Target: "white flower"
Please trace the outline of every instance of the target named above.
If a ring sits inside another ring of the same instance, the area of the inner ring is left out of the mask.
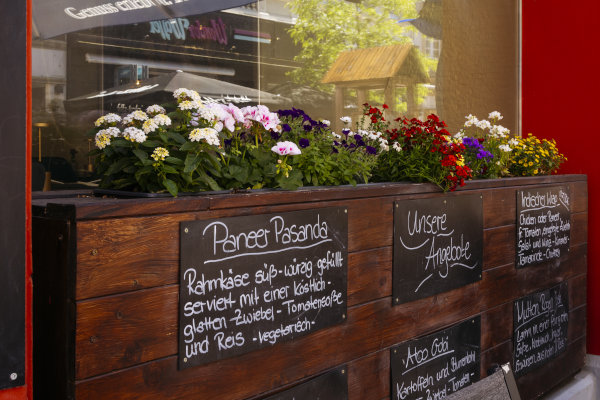
[[[462,140],[465,136],[465,132],[462,130],[459,131],[459,132],[454,135],[454,138],[459,139],[457,140]]]
[[[127,127],[123,132],[123,137],[132,142],[142,143],[146,141],[147,137],[146,133],[140,129],[133,127]]]
[[[331,132],[332,135],[337,139],[341,139],[341,135],[334,133],[336,132]]]
[[[143,122],[144,121],[148,120],[148,115],[144,112],[140,110],[137,110],[133,112],[124,117],[122,121],[124,125],[128,125],[135,121]]]
[[[201,99],[199,95],[196,91],[184,88],[179,88],[174,91],[173,96],[179,101],[191,101],[200,103]]]
[[[493,120],[498,121],[504,118],[503,117],[498,111],[492,111],[488,116],[488,118]]]
[[[479,128],[483,130],[488,129],[490,129],[492,126],[490,122],[486,120],[480,120],[482,121],[478,121],[475,125]]]
[[[402,151],[401,145],[397,142],[394,142],[392,146],[392,148],[398,152]]]
[[[274,146],[270,149],[274,152],[280,155],[298,155],[302,153],[295,143],[287,141],[283,141],[285,142],[279,142]]]
[[[352,121],[351,117],[347,116],[345,116],[340,118],[341,121],[346,124],[350,124]]]
[[[493,137],[502,138],[506,137],[510,132],[509,129],[504,127],[500,125],[495,125],[490,129],[490,133]]]
[[[114,127],[109,127],[99,131],[98,134],[103,133],[107,134],[110,137],[119,137],[121,133],[121,132],[118,128]]]
[[[506,152],[511,152],[512,150],[512,149],[509,145],[503,144],[505,145],[499,145],[498,147],[501,151]]]
[[[106,131],[107,130],[101,130],[96,134],[95,141],[96,147],[100,149],[104,149],[106,146],[110,145],[111,139],[110,141],[111,137]]]
[[[479,121],[476,117],[471,114],[469,114],[466,118],[467,120],[464,125],[466,127],[470,127],[477,124]]]
[[[121,117],[116,114],[112,113],[109,113],[108,115],[102,116],[95,121],[95,126],[98,127],[105,126],[111,124],[115,124],[121,121]]]
[[[203,140],[207,143],[214,146],[219,146],[220,144],[218,133],[215,129],[211,128],[196,128],[189,133],[189,137],[190,141],[195,142],[199,142]]]
[[[387,141],[384,140],[379,142],[379,146],[382,152],[383,151],[389,151],[389,146],[387,142]]]
[[[519,144],[519,141],[517,139],[513,138],[509,139],[508,143],[509,145],[514,147],[515,146]]]
[[[157,128],[158,130],[158,126],[154,120],[155,119],[150,119],[146,121],[145,121],[142,126],[143,131],[147,134],[154,132]]]
[[[200,103],[196,101],[190,100],[184,100],[179,103],[178,108],[183,111],[190,110],[196,110],[204,106]]]
[[[170,118],[166,115],[162,114],[157,114],[159,115],[155,115],[153,119],[155,123],[159,126],[170,126],[172,122]]]
[[[329,126],[330,126],[331,122],[328,120],[323,120],[321,121],[324,125]]]
[[[146,113],[150,115],[165,114],[166,112],[166,110],[161,106],[155,104],[148,107],[147,106]]]

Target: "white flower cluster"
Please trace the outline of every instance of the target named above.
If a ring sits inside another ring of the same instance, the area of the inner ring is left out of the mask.
[[[172,122],[170,118],[166,115],[162,114],[158,114],[153,117],[154,122],[159,126],[170,126]]]
[[[510,130],[500,125],[494,125],[490,130],[490,135],[497,138],[503,138],[507,137],[510,132]]]
[[[347,124],[351,124],[352,120],[351,117],[347,116],[343,116],[345,117],[341,117],[340,119],[343,123]]]
[[[142,130],[134,127],[127,127],[123,132],[123,137],[128,140],[132,142],[142,143],[146,141],[147,137],[146,133]]]
[[[137,110],[133,112],[124,117],[122,121],[124,125],[129,125],[136,121],[143,122],[147,120],[148,120],[148,115],[144,112],[140,110]]]
[[[503,117],[500,112],[496,111],[492,111],[494,112],[489,113],[488,118],[494,121],[498,121],[502,119],[503,119]]]
[[[111,138],[115,137],[119,137],[121,133],[119,129],[115,127],[109,127],[98,131],[95,137],[95,143],[97,148],[102,149],[111,144]]]
[[[512,150],[512,148],[507,144],[502,144],[504,145],[499,145],[498,147],[501,151],[506,152],[511,152]]]
[[[402,147],[401,146],[398,142],[394,142],[393,146],[392,144],[393,149],[397,151],[398,152],[402,151]]]
[[[189,133],[189,137],[190,141],[195,142],[199,142],[203,140],[207,143],[214,146],[219,146],[220,144],[218,133],[215,129],[211,128],[196,128]]]
[[[112,113],[109,113],[108,115],[102,116],[95,121],[95,126],[97,127],[106,126],[111,124],[115,124],[121,121],[121,117],[116,114]]]
[[[147,106],[146,112],[148,115],[152,115],[154,116],[160,114],[164,114],[167,112],[166,111],[162,106],[154,104],[148,107]]]
[[[199,95],[196,91],[184,88],[180,88],[176,90],[175,90],[173,94],[174,97],[179,101],[193,101],[199,103],[201,102],[201,99]]]
[[[183,111],[192,110],[197,110],[203,106],[199,101],[189,100],[183,100],[178,104],[178,108]]]
[[[389,145],[387,139],[384,138],[382,133],[378,132],[359,130],[359,134],[364,138],[366,137],[368,139],[376,142],[379,146],[382,152],[383,151],[388,151],[389,149]]]
[[[158,126],[154,120],[155,119],[149,119],[145,121],[142,126],[143,131],[147,134],[151,133],[158,129]]]

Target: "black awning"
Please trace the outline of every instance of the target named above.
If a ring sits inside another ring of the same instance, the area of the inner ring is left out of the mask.
[[[33,0],[33,22],[39,36],[45,39],[57,36],[66,33],[102,26],[129,24],[194,15],[236,7],[251,3],[253,1],[241,0],[104,0]]]

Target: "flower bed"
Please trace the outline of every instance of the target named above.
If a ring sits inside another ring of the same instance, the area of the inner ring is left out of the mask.
[[[294,189],[303,186],[332,186],[372,182],[433,182],[445,191],[453,191],[468,179],[549,174],[556,171],[565,158],[557,151],[554,142],[541,141],[531,136],[527,139],[509,138],[507,129],[495,123],[503,117],[495,111],[489,115],[490,121],[468,116],[465,128],[453,136],[446,130],[446,124],[433,114],[425,120],[400,118],[388,122],[384,116],[384,110],[365,104],[363,117],[352,129],[349,117],[341,118],[347,126],[338,134],[331,130],[329,121],[316,121],[299,109],[279,110],[276,114],[263,106],[237,107],[231,104],[202,104],[197,92],[179,88],[174,94],[178,104],[175,111],[168,113],[162,106],[152,105],[145,111],[135,111],[122,118],[114,113],[97,119],[95,133],[97,171],[102,177],[101,188],[146,192],[168,192],[175,197],[180,192],[196,192],[209,190],[273,188]]]

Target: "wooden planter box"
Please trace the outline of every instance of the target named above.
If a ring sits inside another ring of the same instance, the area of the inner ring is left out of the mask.
[[[513,361],[513,300],[564,282],[568,284],[569,319],[567,349],[557,357],[516,379],[523,399],[535,399],[574,374],[583,366],[586,347],[587,228],[587,178],[582,175],[560,175],[470,182],[458,192],[443,194],[431,184],[378,184],[362,186],[304,189],[293,192],[275,191],[151,199],[117,199],[71,194],[56,198],[34,198],[33,203],[34,312],[34,392],[41,398],[118,399],[257,399],[267,397],[343,365],[347,374],[349,399],[391,399],[390,349],[396,345],[480,315],[481,319],[481,378],[486,377],[491,366]],[[178,342],[180,222],[311,209],[323,207],[345,207],[348,219],[347,317],[340,323],[290,341],[207,364],[178,370]],[[394,202],[407,199],[440,198],[448,199],[473,193],[483,197],[483,264],[481,280],[456,289],[395,306],[392,297]],[[569,250],[556,260],[516,269],[517,192],[526,188],[567,186],[571,196],[571,233]]]

